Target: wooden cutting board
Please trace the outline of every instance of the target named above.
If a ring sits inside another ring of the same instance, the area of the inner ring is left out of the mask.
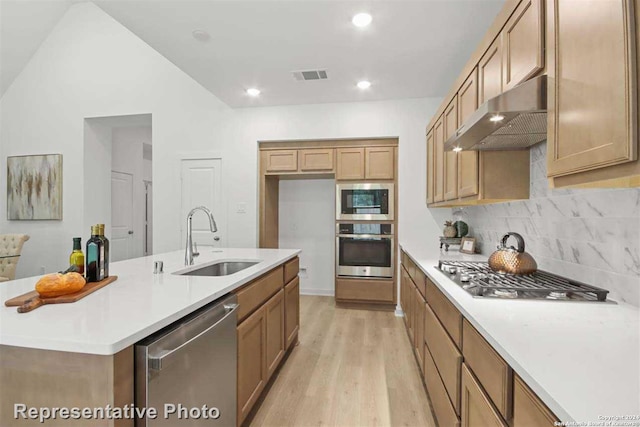
[[[19,313],[25,313],[46,304],[73,303],[111,283],[117,280],[117,276],[110,276],[101,281],[87,283],[80,291],[73,293],[56,297],[44,298],[39,296],[39,295],[35,290],[5,301],[5,306],[11,307],[16,305]]]

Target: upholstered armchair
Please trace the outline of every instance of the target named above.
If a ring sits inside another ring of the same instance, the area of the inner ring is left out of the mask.
[[[0,282],[16,279],[15,276],[17,264],[20,258],[19,256],[10,257],[10,255],[20,255],[24,243],[31,238],[27,235],[21,234],[5,234],[0,236]]]

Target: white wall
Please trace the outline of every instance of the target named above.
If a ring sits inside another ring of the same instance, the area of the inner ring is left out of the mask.
[[[235,113],[200,85],[92,3],[78,3],[71,7],[0,100],[0,170],[6,170],[6,157],[11,155],[63,153],[63,221],[7,221],[5,215],[0,216],[0,233],[27,233],[32,239],[26,243],[18,268],[18,277],[40,274],[40,267],[44,266],[46,271],[57,271],[67,265],[72,236],[82,236],[86,239],[90,231],[85,224],[85,209],[90,209],[94,201],[85,197],[91,193],[90,183],[83,180],[85,169],[96,163],[85,163],[86,158],[100,163],[106,159],[84,149],[85,130],[84,119],[88,117],[118,116],[144,113],[153,115],[154,159],[154,204],[156,232],[154,238],[154,250],[158,252],[180,249],[180,199],[179,152],[202,151],[234,152]],[[6,188],[0,184],[0,212],[6,212]],[[101,212],[93,212],[91,216],[99,216]]]
[[[302,294],[323,295],[334,295],[335,269],[335,179],[303,179],[301,180],[281,180],[279,184],[279,243],[281,248],[296,248],[303,249],[300,258],[300,290]]]
[[[151,144],[152,132],[150,125],[140,127],[117,127],[113,129],[112,136],[112,161],[111,170],[119,172],[127,173],[133,176],[133,246],[132,257],[138,257],[143,256],[144,252],[144,227],[145,195],[144,174],[143,143]]]

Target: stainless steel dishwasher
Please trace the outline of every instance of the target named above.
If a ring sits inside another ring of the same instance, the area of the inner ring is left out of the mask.
[[[135,404],[137,408],[146,408],[147,413],[135,421],[137,427],[181,426],[236,426],[236,398],[237,344],[236,332],[238,300],[234,294],[204,307],[160,331],[135,344]],[[148,410],[152,408],[157,411],[156,417]]]

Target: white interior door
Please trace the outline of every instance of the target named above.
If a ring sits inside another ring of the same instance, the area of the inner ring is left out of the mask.
[[[196,212],[193,217],[192,230],[192,239],[199,247],[204,246],[223,247],[225,239],[223,230],[226,230],[226,211],[223,205],[221,177],[221,167],[222,159],[212,159],[181,160],[181,217],[182,243],[186,243],[187,214],[196,206],[204,206],[212,211],[218,227],[218,233],[211,234],[208,217],[203,212]]]
[[[133,176],[130,174],[112,171],[111,184],[111,222],[110,259],[112,262],[129,259],[133,257]]]

